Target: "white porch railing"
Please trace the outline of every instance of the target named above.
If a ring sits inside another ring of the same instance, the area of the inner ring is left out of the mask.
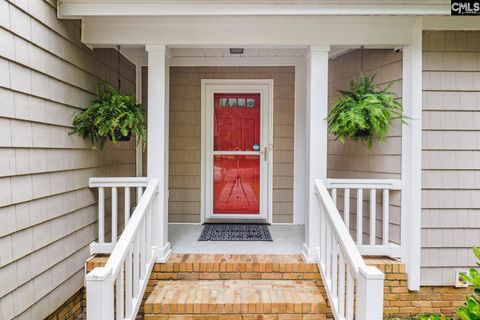
[[[357,247],[362,255],[380,256],[401,257],[401,247],[397,244],[390,241],[390,191],[394,191],[401,190],[401,180],[387,179],[327,179],[325,185],[330,191],[333,202],[337,207],[338,190],[343,190],[343,220],[348,230],[353,233],[356,240]],[[381,214],[382,223],[381,232],[377,235],[377,219],[380,215],[377,209],[377,190],[381,190],[382,199],[378,203],[382,205]],[[351,209],[350,205],[352,192],[356,192],[356,212],[354,212],[357,221],[350,222]],[[364,240],[364,218],[368,218],[369,222],[368,234],[368,238]],[[364,192],[368,192],[369,196],[368,200],[369,210],[364,210]],[[352,223],[355,223],[355,228],[350,227]]]
[[[118,236],[118,189],[124,189],[124,226],[126,226],[131,214],[131,188],[135,188],[137,195],[137,204],[144,190],[147,186],[148,179],[144,177],[95,177],[89,179],[89,188],[98,188],[98,241],[90,244],[90,254],[110,254],[113,250],[117,242]],[[105,196],[107,187],[111,189],[111,238],[109,243],[105,239],[105,206]]]
[[[158,194],[158,179],[150,179],[145,190],[138,203],[123,232],[110,255],[105,267],[96,268],[86,275],[87,301],[87,319],[118,320],[133,320],[137,315],[155,259],[155,255],[151,243],[151,234],[152,202]],[[117,179],[114,186],[119,187]],[[132,185],[127,180],[126,185]]]
[[[319,202],[321,223],[319,232],[320,240],[320,246],[317,250],[317,261],[334,317],[338,320],[346,319],[369,320],[378,320],[383,319],[383,283],[384,275],[377,268],[366,265],[345,224],[342,219],[334,202],[322,180],[315,180],[315,189]]]

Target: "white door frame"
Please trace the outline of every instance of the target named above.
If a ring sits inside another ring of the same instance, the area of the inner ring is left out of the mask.
[[[273,151],[273,79],[202,79],[201,84],[201,222],[221,222],[223,221],[234,222],[250,221],[272,223],[272,217]],[[213,214],[213,97],[214,93],[261,93],[261,111],[260,152],[257,153],[260,155],[260,215],[236,214]],[[267,155],[265,160],[265,147]]]

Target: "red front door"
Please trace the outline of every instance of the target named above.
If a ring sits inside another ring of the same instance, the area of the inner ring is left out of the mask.
[[[242,214],[255,215],[260,213],[260,132],[260,93],[231,94],[227,93],[214,93],[214,136],[213,169],[213,214]]]

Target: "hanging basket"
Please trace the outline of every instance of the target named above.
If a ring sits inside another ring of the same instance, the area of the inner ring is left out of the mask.
[[[121,131],[119,130],[115,130],[114,134],[115,136],[115,140],[119,142],[127,142],[131,140],[131,131],[128,132],[127,136],[122,135]],[[113,141],[110,135],[108,140]]]
[[[371,135],[371,130],[367,129],[359,129],[353,136],[353,138],[356,140],[367,140]]]

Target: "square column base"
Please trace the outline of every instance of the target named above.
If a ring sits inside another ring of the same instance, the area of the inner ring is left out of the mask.
[[[153,249],[156,257],[155,262],[159,263],[163,263],[167,262],[170,257],[172,253],[171,246],[169,242],[162,248],[154,246]]]

